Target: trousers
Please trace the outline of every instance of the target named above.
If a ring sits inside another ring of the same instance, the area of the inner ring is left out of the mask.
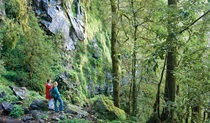
[[[59,107],[60,111],[64,111],[64,109],[63,102],[60,96],[54,99],[55,111],[55,112],[59,112],[58,111],[57,101],[59,101],[60,105]]]
[[[48,108],[50,109],[54,109],[54,99],[52,98],[53,99],[49,99],[48,102]]]

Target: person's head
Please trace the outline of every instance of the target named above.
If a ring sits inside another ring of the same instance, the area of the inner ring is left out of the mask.
[[[47,79],[47,83],[50,83],[51,81],[51,79]]]
[[[54,87],[57,87],[58,85],[57,81],[56,80],[53,84]]]

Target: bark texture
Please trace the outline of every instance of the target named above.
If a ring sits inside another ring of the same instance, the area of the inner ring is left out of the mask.
[[[111,41],[111,47],[112,55],[111,53],[112,63],[112,71],[113,81],[112,79],[113,85],[113,96],[114,104],[116,107],[120,107],[120,67],[119,69],[120,65],[118,64],[120,64],[118,51],[117,48],[118,50],[117,41],[117,26],[118,20],[117,7],[116,0],[110,0],[111,4],[112,16],[112,21],[111,36],[112,34]]]
[[[138,97],[136,78],[136,62],[137,62],[136,58],[137,50],[136,52],[137,48],[137,28],[138,30],[137,19],[136,14],[137,14],[134,9],[134,2],[135,1],[131,0],[131,5],[133,13],[133,19],[134,35],[133,47],[132,62],[132,81],[133,87],[132,92],[133,92],[132,96],[133,94],[132,99],[133,103],[132,104],[132,115],[135,116],[136,116],[137,112],[137,95]]]
[[[176,88],[176,78],[174,74],[174,72],[177,66],[177,49],[175,37],[177,35],[175,35],[176,21],[174,17],[175,17],[172,12],[169,13],[168,24],[168,36],[166,41],[168,46],[167,56],[166,60],[167,65],[166,66],[166,79],[165,86],[164,99],[167,104],[167,106],[163,108],[163,111],[161,117],[161,121],[165,121],[172,123],[174,122],[174,110],[173,103],[175,102]],[[177,9],[176,8],[177,4],[177,0],[168,0],[168,4],[169,8]]]

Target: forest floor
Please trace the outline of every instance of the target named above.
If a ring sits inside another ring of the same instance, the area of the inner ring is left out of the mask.
[[[76,114],[71,114],[71,118],[66,118],[68,119],[63,118],[65,117],[65,111],[63,114],[62,112],[56,113],[53,111],[44,111],[46,112],[42,111],[43,112],[48,114],[44,117],[40,118],[40,117],[38,118],[32,114],[25,114],[21,116],[18,118],[14,118],[11,116],[7,114],[2,110],[0,112],[0,123],[61,123],[66,121],[66,120],[70,121],[72,119],[81,119],[92,122],[96,122],[97,119],[96,118],[93,114],[89,113],[90,111],[91,113],[92,107],[91,106],[83,108],[83,110],[88,112],[89,114],[88,116],[82,117],[78,117],[78,114],[74,113]]]

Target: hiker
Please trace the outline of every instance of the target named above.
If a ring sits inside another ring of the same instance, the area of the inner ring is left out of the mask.
[[[63,102],[60,96],[60,94],[57,87],[58,85],[58,84],[56,80],[53,84],[53,89],[54,97],[53,95],[54,100],[55,110],[55,112],[59,112],[58,111],[57,101],[59,101],[60,104],[59,109],[60,107],[60,111],[64,111]]]
[[[52,89],[53,86],[51,84],[51,79],[47,79],[47,82],[45,86],[46,86],[46,98],[48,101],[48,106],[49,110],[54,110],[54,100],[52,96],[50,94],[49,90]]]

